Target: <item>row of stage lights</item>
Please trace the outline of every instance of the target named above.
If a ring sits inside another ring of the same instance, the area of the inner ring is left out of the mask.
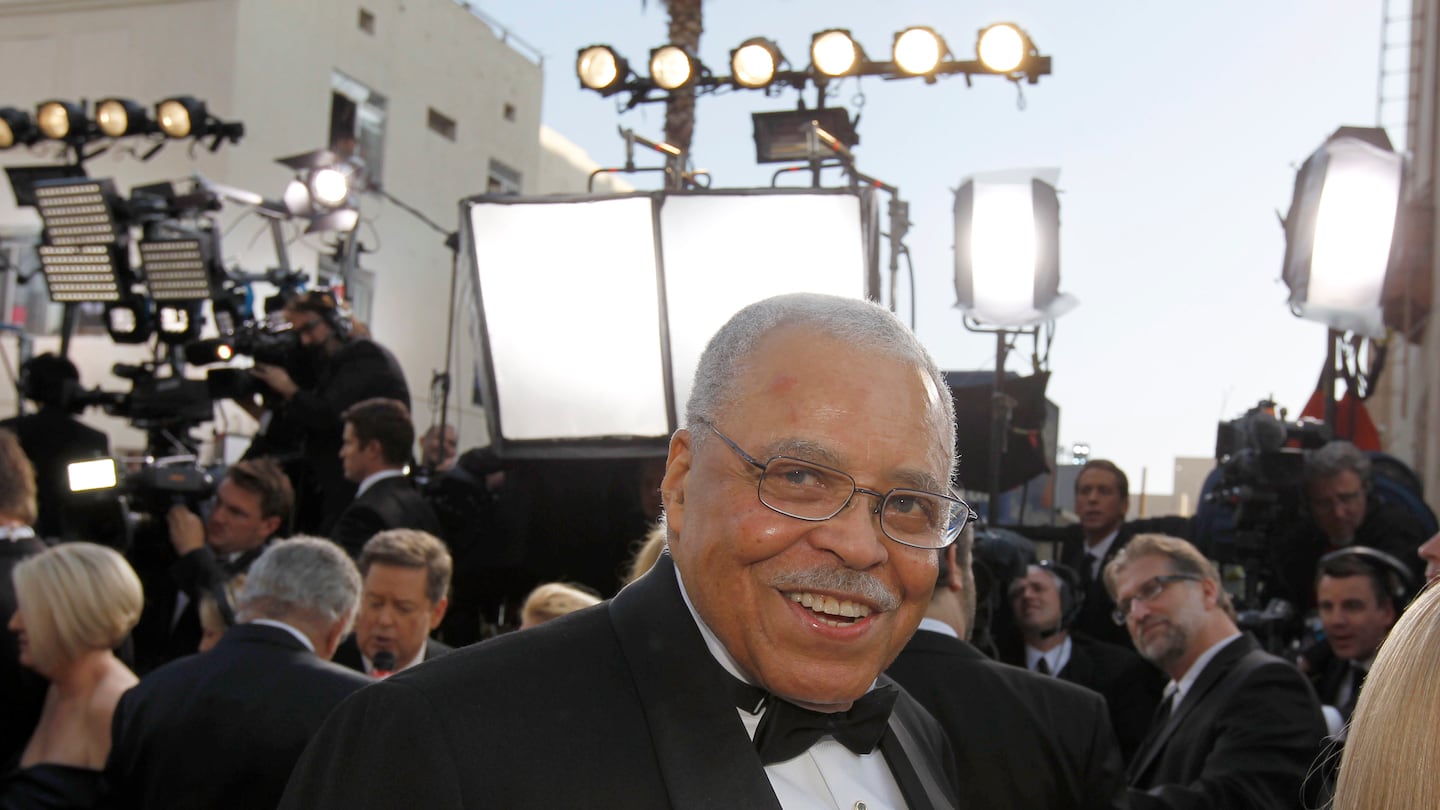
[[[0,107],[0,150],[47,141],[62,142],[78,148],[98,139],[160,134],[171,139],[214,137],[212,151],[225,139],[235,144],[244,134],[243,123],[223,121],[208,112],[205,102],[190,96],[175,96],[154,104],[154,115],[145,107],[130,99],[106,98],[95,104],[93,119],[88,113],[86,104],[55,100],[38,104],[34,115],[13,107]]]
[[[894,35],[890,62],[872,61],[847,29],[830,29],[812,35],[809,67],[802,71],[780,69],[789,64],[776,43],[763,37],[750,38],[731,52],[730,76],[714,76],[691,51],[670,43],[650,51],[649,77],[640,77],[631,70],[627,61],[608,45],[592,45],[578,51],[576,70],[582,87],[607,96],[621,92],[630,92],[632,105],[646,100],[650,90],[676,91],[689,87],[713,89],[726,85],[741,89],[766,89],[780,84],[802,89],[807,81],[818,85],[847,76],[921,77],[932,83],[939,75],[995,74],[1032,83],[1051,72],[1051,57],[1040,55],[1027,34],[1015,24],[1003,23],[983,28],[977,36],[975,60],[955,61],[944,39],[930,27],[910,27]]]

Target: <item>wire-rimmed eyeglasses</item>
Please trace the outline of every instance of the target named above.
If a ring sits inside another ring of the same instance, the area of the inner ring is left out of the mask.
[[[978,517],[965,502],[952,496],[917,489],[894,488],[884,493],[858,486],[854,478],[841,470],[790,456],[776,455],[763,462],[750,455],[709,421],[701,421],[744,460],[761,471],[757,487],[758,498],[764,506],[782,515],[812,522],[826,521],[836,516],[847,507],[857,492],[877,498],[880,527],[886,536],[903,545],[928,549],[944,548],[953,542],[967,523]]]
[[[1133,595],[1120,601],[1112,612],[1111,617],[1115,624],[1121,626],[1125,625],[1134,602],[1148,603],[1159,596],[1170,584],[1182,581],[1201,581],[1203,577],[1193,574],[1171,574],[1153,577],[1140,586]]]

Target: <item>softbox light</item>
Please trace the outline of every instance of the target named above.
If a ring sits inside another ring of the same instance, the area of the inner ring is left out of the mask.
[[[955,193],[955,285],[958,307],[981,324],[1006,328],[1022,328],[1049,321],[1073,309],[1077,302],[1071,295],[1059,293],[1059,231],[1058,196],[1053,184],[1029,172],[997,172],[976,175],[966,180]]]
[[[1306,160],[1297,176],[1290,210],[1285,220],[1286,248],[1282,277],[1291,291],[1289,303],[1297,317],[1322,322],[1331,328],[1377,338],[1385,335],[1381,296],[1388,270],[1397,258],[1403,241],[1395,238],[1400,212],[1404,158],[1394,152],[1382,129],[1342,128]]]
[[[874,261],[875,215],[870,190],[776,190],[757,192],[655,193],[579,198],[476,197],[461,204],[469,257],[478,282],[482,394],[497,454],[519,458],[646,455],[663,449],[671,433],[683,423],[683,408],[698,355],[713,332],[740,307],[775,294],[803,290],[864,297]],[[794,239],[795,233],[825,234],[823,239]],[[784,232],[769,236],[776,221],[786,222]]]

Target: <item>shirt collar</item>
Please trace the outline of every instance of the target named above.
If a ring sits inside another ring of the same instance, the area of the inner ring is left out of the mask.
[[[1084,549],[1084,553],[1094,556],[1097,561],[1103,561],[1109,549],[1116,539],[1119,531],[1119,526],[1100,541],[1092,546],[1087,543]]]
[[[953,638],[959,638],[957,631],[948,623],[927,616],[922,618],[917,630],[925,630],[946,635]]]
[[[277,620],[262,618],[250,620],[248,624],[267,626],[281,629],[289,633],[299,641],[312,653],[317,652],[313,642],[303,632],[289,624]]]
[[[1061,643],[1046,652],[1026,644],[1025,651],[1026,665],[1028,669],[1034,670],[1039,659],[1044,658],[1051,673],[1058,675],[1068,663],[1072,653],[1073,645],[1071,638],[1067,633]]]
[[[372,474],[363,479],[357,487],[356,498],[378,482],[384,479],[403,476],[404,472],[404,468],[388,468]]]
[[[1241,637],[1241,633],[1237,631],[1216,643],[1201,654],[1178,682],[1172,680],[1166,688],[1166,694],[1177,694],[1174,705],[1178,706],[1205,668],[1221,650],[1235,640]]]

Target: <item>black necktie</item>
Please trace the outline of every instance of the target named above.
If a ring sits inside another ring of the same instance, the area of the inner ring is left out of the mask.
[[[1047,676],[1051,674],[1051,670],[1047,662],[1046,658],[1042,657],[1036,662],[1035,671],[1038,673]]]
[[[1339,708],[1346,723],[1352,716],[1358,702],[1360,691],[1366,672],[1357,662],[1349,661],[1350,693],[1344,706]]]
[[[880,685],[855,702],[848,711],[831,713],[816,712],[797,706],[762,689],[736,680],[736,706],[753,714],[763,706],[765,712],[755,733],[754,742],[762,762],[766,766],[791,759],[807,750],[824,736],[830,736],[856,754],[863,755],[874,751],[886,729],[890,715],[898,695],[898,688],[893,684]]]
[[[1087,551],[1084,555],[1083,567],[1081,571],[1082,584],[1088,588],[1089,584],[1095,579],[1095,564],[1098,558],[1097,556]]]

